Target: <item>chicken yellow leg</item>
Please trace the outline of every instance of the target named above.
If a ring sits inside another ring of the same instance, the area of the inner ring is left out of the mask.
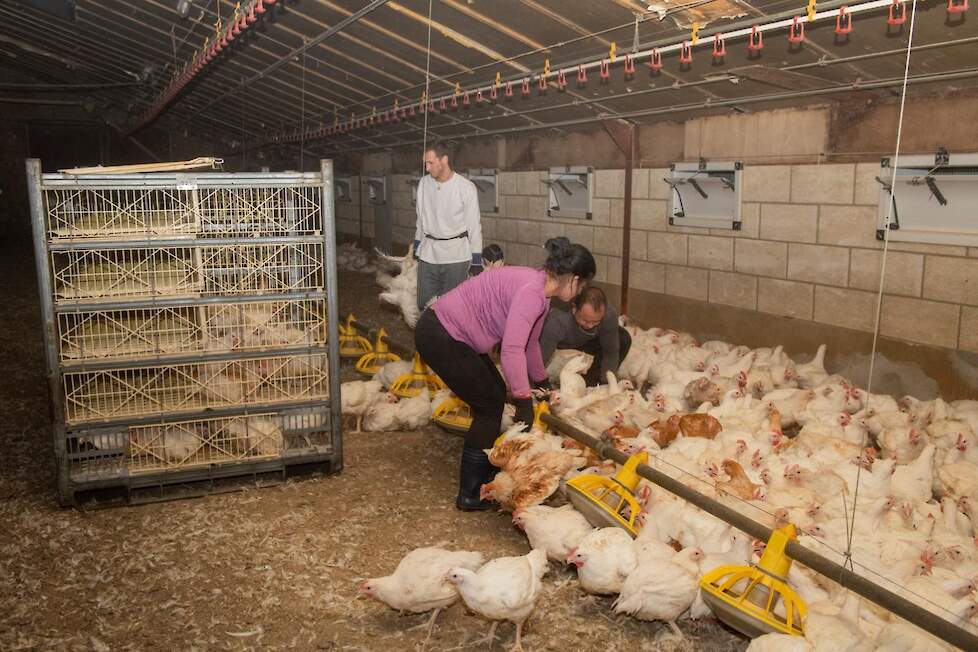
[[[677,624],[673,621],[669,621],[668,624],[672,631],[679,640],[686,640],[681,630],[679,629]]]
[[[419,629],[423,627],[426,631],[426,635],[420,646],[420,650],[425,650],[434,630],[436,620],[442,609],[438,608],[433,610],[431,617],[424,624],[410,629]]]
[[[491,646],[494,641],[496,637],[495,632],[498,625],[498,621],[492,621],[488,634],[484,637],[475,641],[470,645],[474,646],[479,645],[487,643]]]
[[[516,624],[516,629],[515,642],[513,646],[510,650],[510,652],[523,652],[523,648],[521,642],[521,634],[523,625],[523,621]]]

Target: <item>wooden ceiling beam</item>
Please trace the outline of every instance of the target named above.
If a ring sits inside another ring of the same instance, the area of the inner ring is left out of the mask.
[[[381,26],[375,22],[363,17],[358,24],[373,30],[385,37],[398,42],[421,53],[427,53],[426,46],[415,42]],[[444,55],[432,50],[431,57],[462,72],[468,72],[469,68]],[[329,0],[318,0],[319,3],[348,17],[353,12]],[[340,36],[349,40],[354,37],[341,31]]]
[[[501,33],[534,49],[540,50],[548,48],[545,44],[539,42],[471,8],[467,5],[457,0],[442,0],[442,3],[463,14]]]
[[[396,2],[391,2],[386,6],[402,15],[429,27],[462,46],[476,51],[492,59],[517,70],[522,73],[529,73],[530,69],[513,61],[509,61],[508,57],[475,40],[468,37],[442,23],[432,20]]]

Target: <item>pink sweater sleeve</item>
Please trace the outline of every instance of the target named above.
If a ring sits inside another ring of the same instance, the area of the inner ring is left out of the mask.
[[[549,307],[549,301],[546,307],[540,318],[539,317],[530,335],[526,350],[527,367],[529,380],[534,382],[544,380],[548,376],[542,356],[542,350],[540,344],[540,338],[542,330]]]
[[[525,398],[530,396],[528,372],[538,379],[545,375],[539,344],[539,336],[548,303],[537,288],[525,287],[518,291],[511,302],[505,325],[500,354],[503,373],[513,396],[517,398]]]

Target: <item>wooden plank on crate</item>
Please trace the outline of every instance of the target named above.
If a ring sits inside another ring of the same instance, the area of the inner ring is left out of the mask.
[[[60,169],[59,172],[72,175],[107,174],[124,174],[158,172],[168,172],[186,170],[208,167],[215,170],[223,163],[223,159],[212,157],[199,157],[194,159],[185,161],[152,163],[114,166],[100,166],[66,169]]]

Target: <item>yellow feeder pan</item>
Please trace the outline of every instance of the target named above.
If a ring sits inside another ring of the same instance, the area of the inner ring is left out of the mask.
[[[355,369],[362,374],[372,376],[378,372],[387,363],[401,360],[400,356],[390,351],[386,341],[387,333],[382,327],[377,334],[376,340],[373,346],[373,351],[365,354],[356,362]]]
[[[423,389],[427,388],[430,395],[446,387],[442,380],[428,369],[421,359],[419,354],[415,353],[412,371],[398,377],[390,386],[390,391],[399,397],[410,398],[420,395]]]
[[[796,539],[795,525],[789,524],[782,528],[774,530],[760,559],[756,566],[724,565],[706,573],[701,579],[700,588],[703,598],[719,620],[747,636],[754,638],[769,633],[777,633],[798,636],[804,636],[802,623],[807,613],[807,605],[788,584],[786,579],[792,562],[784,553],[788,541]],[[783,616],[774,612],[780,605]]]
[[[341,358],[360,358],[367,353],[372,352],[372,346],[368,339],[361,336],[353,325],[355,321],[355,316],[351,313],[346,319],[344,324],[338,324],[339,334],[339,349]]]
[[[464,433],[468,431],[471,425],[472,419],[470,406],[457,397],[453,396],[442,402],[434,411],[432,419],[439,425],[449,430]]]
[[[534,408],[534,423],[532,428],[537,428],[544,432],[547,432],[549,428],[541,419],[541,414],[550,414],[550,410],[549,405],[545,400],[536,404]],[[494,441],[494,447],[501,443],[506,433],[501,433]]]
[[[627,531],[632,537],[636,537],[641,528],[638,522],[641,506],[635,497],[634,493],[641,479],[636,472],[638,464],[648,462],[647,450],[629,457],[626,463],[613,478],[591,474],[579,475],[567,481],[566,488],[572,504],[594,527],[619,527]]]
[[[537,403],[534,409],[534,417],[533,428],[541,430],[543,432],[549,432],[549,426],[542,421],[541,416],[544,414],[551,414],[548,402],[542,401]]]

